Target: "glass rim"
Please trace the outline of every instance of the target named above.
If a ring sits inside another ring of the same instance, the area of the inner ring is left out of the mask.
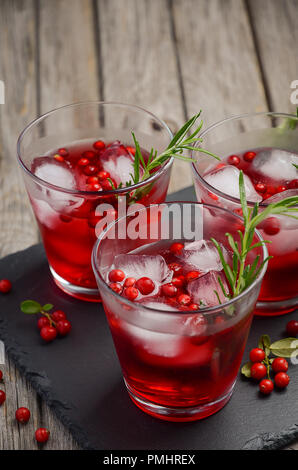
[[[248,113],[237,115],[233,115],[216,122],[209,126],[203,131],[200,133],[199,137],[203,139],[205,135],[220,126],[228,122],[240,119],[250,118],[257,117],[266,117],[264,116],[275,118],[279,117],[286,118],[294,118],[298,119],[296,115],[286,113],[274,112],[260,112],[256,113]],[[196,166],[196,162],[191,162],[192,170],[194,177],[198,179],[207,189],[222,198],[241,205],[240,199],[223,192],[208,183],[200,174]],[[267,207],[269,204],[263,201],[259,203],[259,207]],[[247,204],[252,207],[255,205],[255,202],[247,201]],[[199,147],[200,143],[196,143],[195,147]]]
[[[132,216],[134,214],[123,216],[110,223],[100,234],[92,249],[91,262],[93,270],[96,274],[96,277],[99,281],[101,285],[108,293],[127,305],[135,308],[137,304],[138,307],[145,310],[156,314],[158,312],[164,314],[178,314],[187,315],[201,313],[215,314],[234,303],[245,296],[254,288],[257,283],[261,282],[267,269],[268,259],[264,264],[260,272],[254,282],[244,291],[236,297],[224,303],[217,306],[202,308],[192,311],[184,311],[176,310],[171,311],[156,309],[146,306],[142,304],[133,302],[113,291],[104,280],[98,268],[96,258],[101,241],[103,240],[105,236],[111,228],[122,220]],[[137,212],[141,212],[151,207],[157,207],[163,204],[169,205],[170,204],[193,204],[225,212],[242,221],[243,223],[243,218],[229,210],[212,204],[193,201],[172,201],[166,202],[158,204],[150,204]],[[263,262],[268,256],[268,251],[265,242],[262,246],[263,258]],[[264,241],[259,231],[255,228],[255,233],[260,241]]]
[[[30,130],[50,116],[59,111],[69,108],[92,105],[111,105],[130,108],[134,110],[141,111],[148,115],[160,124],[162,128],[164,128],[169,135],[170,141],[174,136],[166,123],[151,112],[140,106],[132,104],[114,101],[90,100],[87,101],[82,101],[60,106],[49,111],[36,118],[25,127],[20,134],[17,141],[17,159],[22,169],[30,176],[39,183],[51,189],[59,191],[64,193],[76,195],[86,195],[99,197],[104,196],[110,196],[116,194],[123,194],[139,188],[154,181],[170,167],[173,162],[174,157],[170,157],[161,168],[145,180],[135,184],[118,189],[106,190],[98,192],[93,191],[75,190],[69,189],[53,184],[42,179],[35,175],[25,164],[22,158],[21,145],[23,139]]]

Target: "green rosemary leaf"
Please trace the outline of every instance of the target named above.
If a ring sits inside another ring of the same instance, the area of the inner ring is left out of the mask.
[[[239,176],[239,187],[240,199],[242,208],[243,216],[245,224],[246,225],[248,221],[248,210],[246,196],[244,181],[243,171],[241,169]]]

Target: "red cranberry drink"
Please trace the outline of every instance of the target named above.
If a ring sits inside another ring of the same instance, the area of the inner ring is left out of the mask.
[[[120,199],[125,207],[137,202],[145,205],[161,202],[165,200],[170,174],[171,160],[149,172],[146,179],[142,180],[144,173],[142,165],[138,162],[138,181],[134,181],[135,166],[134,162],[135,150],[131,131],[136,129],[144,161],[148,161],[149,153],[143,148],[153,145],[161,149],[166,148],[171,137],[169,130],[163,123],[149,113],[137,107],[108,103],[84,103],[58,109],[41,117],[24,131],[19,140],[19,159],[24,170],[25,182],[32,206],[39,226],[48,260],[55,282],[64,290],[73,296],[88,300],[99,300],[97,286],[91,266],[91,252],[97,238],[96,231],[99,222],[105,219],[108,223],[117,218]],[[104,212],[98,212],[98,208],[103,204],[108,205]]]
[[[252,204],[258,202],[263,210],[270,204],[289,197],[298,195],[298,155],[297,151],[298,145],[297,129],[293,128],[270,128],[271,134],[265,133],[264,129],[248,133],[244,132],[228,141],[216,145],[219,153],[221,147],[225,151],[220,153],[222,161],[218,164],[207,158],[204,163],[198,162],[194,169],[196,191],[200,201],[222,205],[241,215],[241,209],[237,203],[239,196],[238,182],[240,169],[244,172],[247,199]],[[275,215],[269,217],[258,227],[264,239],[272,242],[268,246],[269,254],[274,257],[269,261],[268,269],[261,287],[257,313],[266,315],[273,314],[285,313],[295,307],[298,303],[297,293],[298,289],[298,220],[284,215]],[[257,143],[276,142],[277,146],[257,146],[243,147],[250,142]],[[244,116],[243,123],[250,118]],[[211,143],[209,149],[215,151]],[[210,143],[212,139],[212,134],[210,130]],[[285,148],[278,147],[279,144]]]
[[[108,238],[108,232],[101,236],[93,252],[93,265],[114,342],[122,368],[126,386],[133,401],[146,412],[160,418],[177,421],[188,421],[206,417],[223,407],[231,395],[243,354],[261,279],[245,293],[228,302],[222,289],[229,293],[229,286],[226,280],[218,251],[209,237],[214,237],[219,240],[226,262],[232,264],[232,253],[225,241],[225,233],[227,229],[236,236],[236,230],[241,228],[241,220],[219,207],[202,207],[203,238],[196,240],[144,240],[135,242],[135,250],[131,240],[125,240],[121,243]],[[195,206],[190,203],[180,204],[184,206]],[[152,216],[147,223],[155,223]],[[255,250],[254,257],[262,252]]]

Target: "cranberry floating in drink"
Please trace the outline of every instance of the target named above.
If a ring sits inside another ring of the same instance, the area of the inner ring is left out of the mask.
[[[211,157],[205,156],[193,165],[194,180],[198,200],[220,205],[242,215],[239,197],[238,179],[240,170],[244,171],[244,179],[247,199],[251,208],[257,202],[263,211],[267,206],[289,197],[298,195],[298,117],[275,113],[261,113],[230,118],[215,124],[200,135],[204,140],[204,147],[222,157],[219,165]],[[272,214],[258,226],[264,239],[271,242],[268,246],[269,254],[274,257],[269,261],[268,269],[263,281],[256,313],[263,315],[276,315],[290,311],[298,305],[298,220],[284,215]]]
[[[167,126],[152,114],[138,107],[115,103],[91,102],[71,105],[49,112],[32,123],[23,131],[18,142],[18,157],[23,170],[26,188],[39,226],[51,271],[55,281],[64,291],[76,297],[87,300],[99,300],[98,290],[91,266],[91,252],[96,239],[96,226],[105,216],[109,223],[118,217],[118,203],[124,200],[124,208],[136,202],[146,205],[164,201],[168,187],[172,158],[153,168],[145,176],[142,161],[135,166],[135,145],[131,131],[136,133],[140,144],[142,158],[147,161],[152,146],[160,152],[167,148],[172,136]],[[104,213],[96,211],[101,204],[108,205]]]
[[[266,266],[261,264],[267,256],[266,247],[257,245],[249,254],[247,262],[251,263],[258,255],[260,272],[248,288],[233,297],[233,288],[227,280],[224,269],[228,263],[232,267],[234,254],[225,235],[227,231],[239,242],[239,232],[244,230],[241,219],[233,213],[219,207],[192,203],[166,203],[145,208],[138,213],[119,219],[101,234],[93,250],[92,263],[113,339],[122,368],[126,387],[133,401],[144,411],[156,417],[176,421],[187,421],[199,419],[210,415],[222,408],[231,396],[248,335],[253,312]],[[140,236],[130,236],[140,221],[141,232]],[[260,234],[255,234],[253,243],[261,241]],[[217,239],[219,251],[212,240]]]

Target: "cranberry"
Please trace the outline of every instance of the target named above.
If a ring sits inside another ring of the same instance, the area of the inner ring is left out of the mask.
[[[133,287],[128,287],[124,289],[124,294],[127,299],[132,301],[136,299],[138,296],[139,292],[137,288]]]
[[[3,279],[1,280],[0,281],[0,292],[3,293],[7,293],[11,291],[12,286],[11,282],[7,279]]]
[[[98,167],[94,165],[90,164],[88,165],[84,168],[84,174],[88,176],[90,176],[95,175],[98,171]]]
[[[115,185],[113,179],[112,182],[107,179],[105,179],[101,181],[101,185],[103,190],[106,191],[110,191],[114,189],[113,186],[116,187],[117,187],[116,183]]]
[[[59,148],[58,150],[58,154],[63,157],[65,157],[69,155],[69,153],[67,149],[65,148]]]
[[[119,294],[121,294],[123,289],[121,284],[118,282],[111,282],[109,285],[110,288],[115,292]]]
[[[88,183],[86,184],[95,184],[99,182],[99,178],[96,176],[90,176],[91,177],[88,177],[86,182]]]
[[[265,359],[265,353],[263,349],[259,348],[255,348],[250,351],[250,356],[249,354],[250,361],[254,363],[261,362]]]
[[[100,191],[102,190],[102,186],[98,183],[91,183],[93,184],[88,184],[87,186],[87,190],[90,191]]]
[[[277,187],[277,193],[279,193],[284,191],[288,188],[284,185],[281,185]]]
[[[124,287],[131,287],[135,285],[136,281],[136,279],[132,277],[128,277],[128,279],[127,277],[124,283]]]
[[[278,219],[274,217],[270,217],[266,219],[262,225],[262,228],[266,234],[271,235],[276,235],[280,230],[280,223]]]
[[[292,320],[288,322],[286,328],[287,333],[291,336],[297,336],[298,332],[298,321],[296,320]]]
[[[250,162],[255,158],[256,154],[256,153],[252,151],[247,151],[249,152],[244,153],[243,157],[245,161]]]
[[[65,336],[69,334],[71,330],[72,327],[70,322],[67,320],[59,320],[56,326],[58,332],[60,336]]]
[[[122,282],[124,280],[125,276],[124,272],[122,270],[118,269],[115,269],[111,270],[108,277],[111,282]]]
[[[185,294],[180,294],[177,299],[179,304],[183,306],[188,306],[191,302],[191,297],[189,295]]]
[[[93,146],[96,150],[101,151],[105,149],[105,143],[101,140],[97,140],[99,141],[94,142]]]
[[[57,335],[57,331],[55,327],[49,326],[45,326],[40,330],[40,334],[43,340],[47,342],[50,342],[54,340],[55,339]]]
[[[284,372],[280,372],[276,374],[274,378],[275,384],[277,387],[282,389],[287,387],[290,381],[290,377]]]
[[[188,282],[189,282],[196,279],[200,276],[200,272],[198,271],[191,271],[187,273],[185,277],[187,283]]]
[[[183,287],[183,286],[185,282],[185,277],[182,275],[177,276],[173,277],[172,282],[172,283],[175,287],[179,288]]]
[[[96,153],[95,152],[91,150],[86,150],[88,151],[84,151],[82,155],[82,158],[92,159],[91,160],[96,157]]]
[[[266,184],[262,183],[257,183],[255,186],[256,191],[258,191],[260,193],[265,193],[267,189],[267,188]]]
[[[263,379],[259,384],[259,388],[261,393],[265,395],[269,395],[273,391],[274,387],[272,380],[268,379]]]
[[[61,320],[66,320],[67,318],[65,312],[61,310],[57,310],[52,313],[52,318],[54,322],[57,322]]]
[[[295,179],[291,181],[290,182],[288,185],[289,189],[294,189],[298,188],[298,179]]]
[[[184,247],[185,246],[181,243],[176,242],[171,245],[170,250],[173,254],[180,254]]]
[[[39,318],[37,322],[38,329],[41,330],[43,327],[50,326],[50,322],[49,319],[43,316],[44,317]]]
[[[80,158],[78,161],[77,165],[78,163],[78,165],[83,167],[89,165],[90,163],[90,161],[88,159],[84,158]]]
[[[173,262],[168,265],[169,269],[173,271],[175,275],[183,274],[182,273],[183,269],[181,265],[179,263]]]
[[[152,293],[155,287],[155,284],[150,278],[146,277],[142,277],[136,281],[136,285],[137,289],[141,292],[142,295],[148,295]]]
[[[102,170],[103,171],[99,171],[97,175],[97,176],[99,179],[100,180],[107,180],[105,179],[110,178],[110,173]]]
[[[188,309],[194,311],[199,310],[199,305],[195,303],[191,303],[188,307]]]
[[[60,162],[64,162],[64,157],[58,154],[55,154],[53,158],[57,161]]]
[[[16,416],[17,421],[23,424],[28,422],[30,418],[30,411],[28,408],[24,407],[21,407],[17,409],[15,413],[15,418]]]
[[[171,283],[167,283],[169,284],[164,284],[162,287],[162,293],[167,297],[174,297],[177,293],[177,287]]]
[[[285,358],[277,357],[279,358],[275,358],[272,363],[272,368],[275,373],[282,372],[287,372],[288,368],[288,363],[286,359]]]
[[[230,155],[228,158],[228,163],[235,166],[238,166],[240,162],[240,160],[239,156],[235,155]]]
[[[0,406],[4,403],[6,399],[6,395],[4,391],[0,390]]]
[[[136,149],[134,147],[128,146],[127,145],[126,150],[134,156],[136,151]]]
[[[36,441],[40,443],[44,443],[48,441],[50,434],[49,430],[48,430],[45,428],[40,428],[35,431],[35,435]]]
[[[251,376],[253,379],[260,380],[264,377],[265,377],[267,371],[265,365],[259,362],[252,364],[251,369]]]
[[[3,377],[3,373],[1,369],[0,371],[0,381],[2,381]]]

